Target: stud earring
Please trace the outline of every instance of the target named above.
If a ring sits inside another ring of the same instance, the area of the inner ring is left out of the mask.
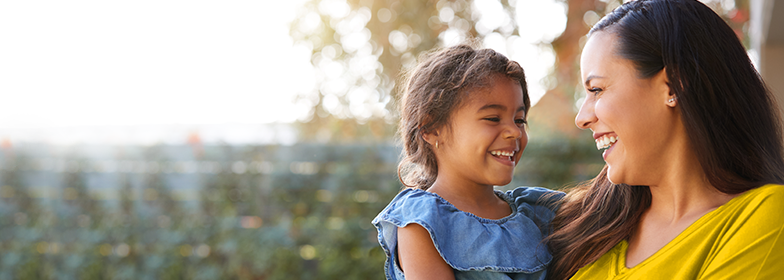
[[[673,103],[676,99],[676,97],[671,97],[668,101],[668,103]]]
[[[439,145],[438,141],[436,141],[435,146],[438,150],[439,147]]]

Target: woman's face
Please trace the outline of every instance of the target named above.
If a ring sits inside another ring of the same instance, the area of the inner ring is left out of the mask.
[[[669,89],[667,85],[665,70],[650,78],[640,79],[632,62],[617,55],[615,50],[617,38],[615,34],[601,30],[590,37],[583,50],[581,60],[581,74],[586,92],[586,96],[575,121],[579,128],[592,130],[599,150],[604,149],[603,157],[608,166],[608,177],[614,184],[624,183],[632,185],[654,185],[661,174],[659,171],[666,167],[665,159],[669,150],[668,143],[674,137],[672,128],[674,103],[670,102]]]

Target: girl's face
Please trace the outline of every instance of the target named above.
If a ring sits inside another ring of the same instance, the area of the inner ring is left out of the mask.
[[[511,182],[515,165],[517,164],[528,141],[527,133],[525,129],[525,115],[522,89],[520,83],[500,74],[492,78],[493,82],[490,88],[480,89],[470,93],[471,97],[452,114],[450,128],[442,130],[434,139],[440,141],[439,148],[435,149],[438,165],[438,177],[447,176],[452,183],[488,186],[501,186]]]
[[[650,78],[640,79],[632,62],[615,54],[616,35],[603,31],[591,35],[583,50],[581,60],[581,73],[586,91],[586,96],[575,121],[577,126],[582,129],[591,128],[599,150],[604,148],[603,157],[608,166],[608,177],[614,184],[624,183],[632,185],[652,185],[656,183],[657,177],[666,166],[665,159],[672,150],[668,142],[674,139],[674,103],[669,101],[671,97],[664,70]]]

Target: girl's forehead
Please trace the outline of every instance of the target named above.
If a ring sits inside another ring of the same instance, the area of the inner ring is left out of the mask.
[[[466,106],[484,106],[490,103],[499,103],[499,105],[505,105],[510,107],[523,104],[523,97],[522,86],[516,81],[509,79],[508,84],[496,83],[492,86],[478,88],[469,92],[467,97],[461,107]],[[515,100],[519,101],[521,104],[504,104],[509,103],[510,97]],[[512,95],[519,95],[519,97]],[[497,87],[494,85],[500,85]],[[512,88],[509,88],[510,84]]]

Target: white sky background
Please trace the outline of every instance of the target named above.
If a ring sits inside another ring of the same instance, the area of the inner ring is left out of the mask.
[[[145,126],[177,126],[183,131],[199,131],[199,125],[208,125],[217,139],[221,137],[220,126],[235,127],[223,140],[252,142],[268,136],[258,130],[241,135],[245,129],[237,126],[292,122],[306,114],[307,109],[292,102],[298,93],[311,91],[314,85],[314,75],[310,63],[310,49],[295,47],[288,33],[289,24],[302,0],[292,1],[185,1],[181,0],[91,1],[82,0],[64,1],[37,1],[0,1],[0,110],[0,138],[27,141],[45,140],[49,142],[125,142],[132,141],[154,142],[156,138],[185,139],[188,132],[166,133],[167,129],[143,131]],[[521,63],[527,73],[533,101],[538,100],[547,88],[540,82],[549,72],[554,60],[551,49],[538,47],[538,41],[555,38],[563,29],[565,7],[553,0],[517,0],[518,26],[540,26],[535,29],[520,30],[521,36],[505,40],[498,34],[486,36],[485,45],[496,49]],[[500,4],[493,0],[477,0],[475,4],[486,20],[479,23],[491,28],[505,22],[491,19],[499,18]],[[95,136],[110,130],[110,136]],[[133,127],[130,133],[121,127]]]
[[[294,16],[296,1],[83,1],[3,1],[0,7],[0,92],[4,103],[0,115],[0,127],[50,127],[98,125],[180,124],[253,123],[290,122],[296,119],[293,97],[313,83],[311,76],[301,69],[310,67],[308,50],[293,48],[287,25]]]

